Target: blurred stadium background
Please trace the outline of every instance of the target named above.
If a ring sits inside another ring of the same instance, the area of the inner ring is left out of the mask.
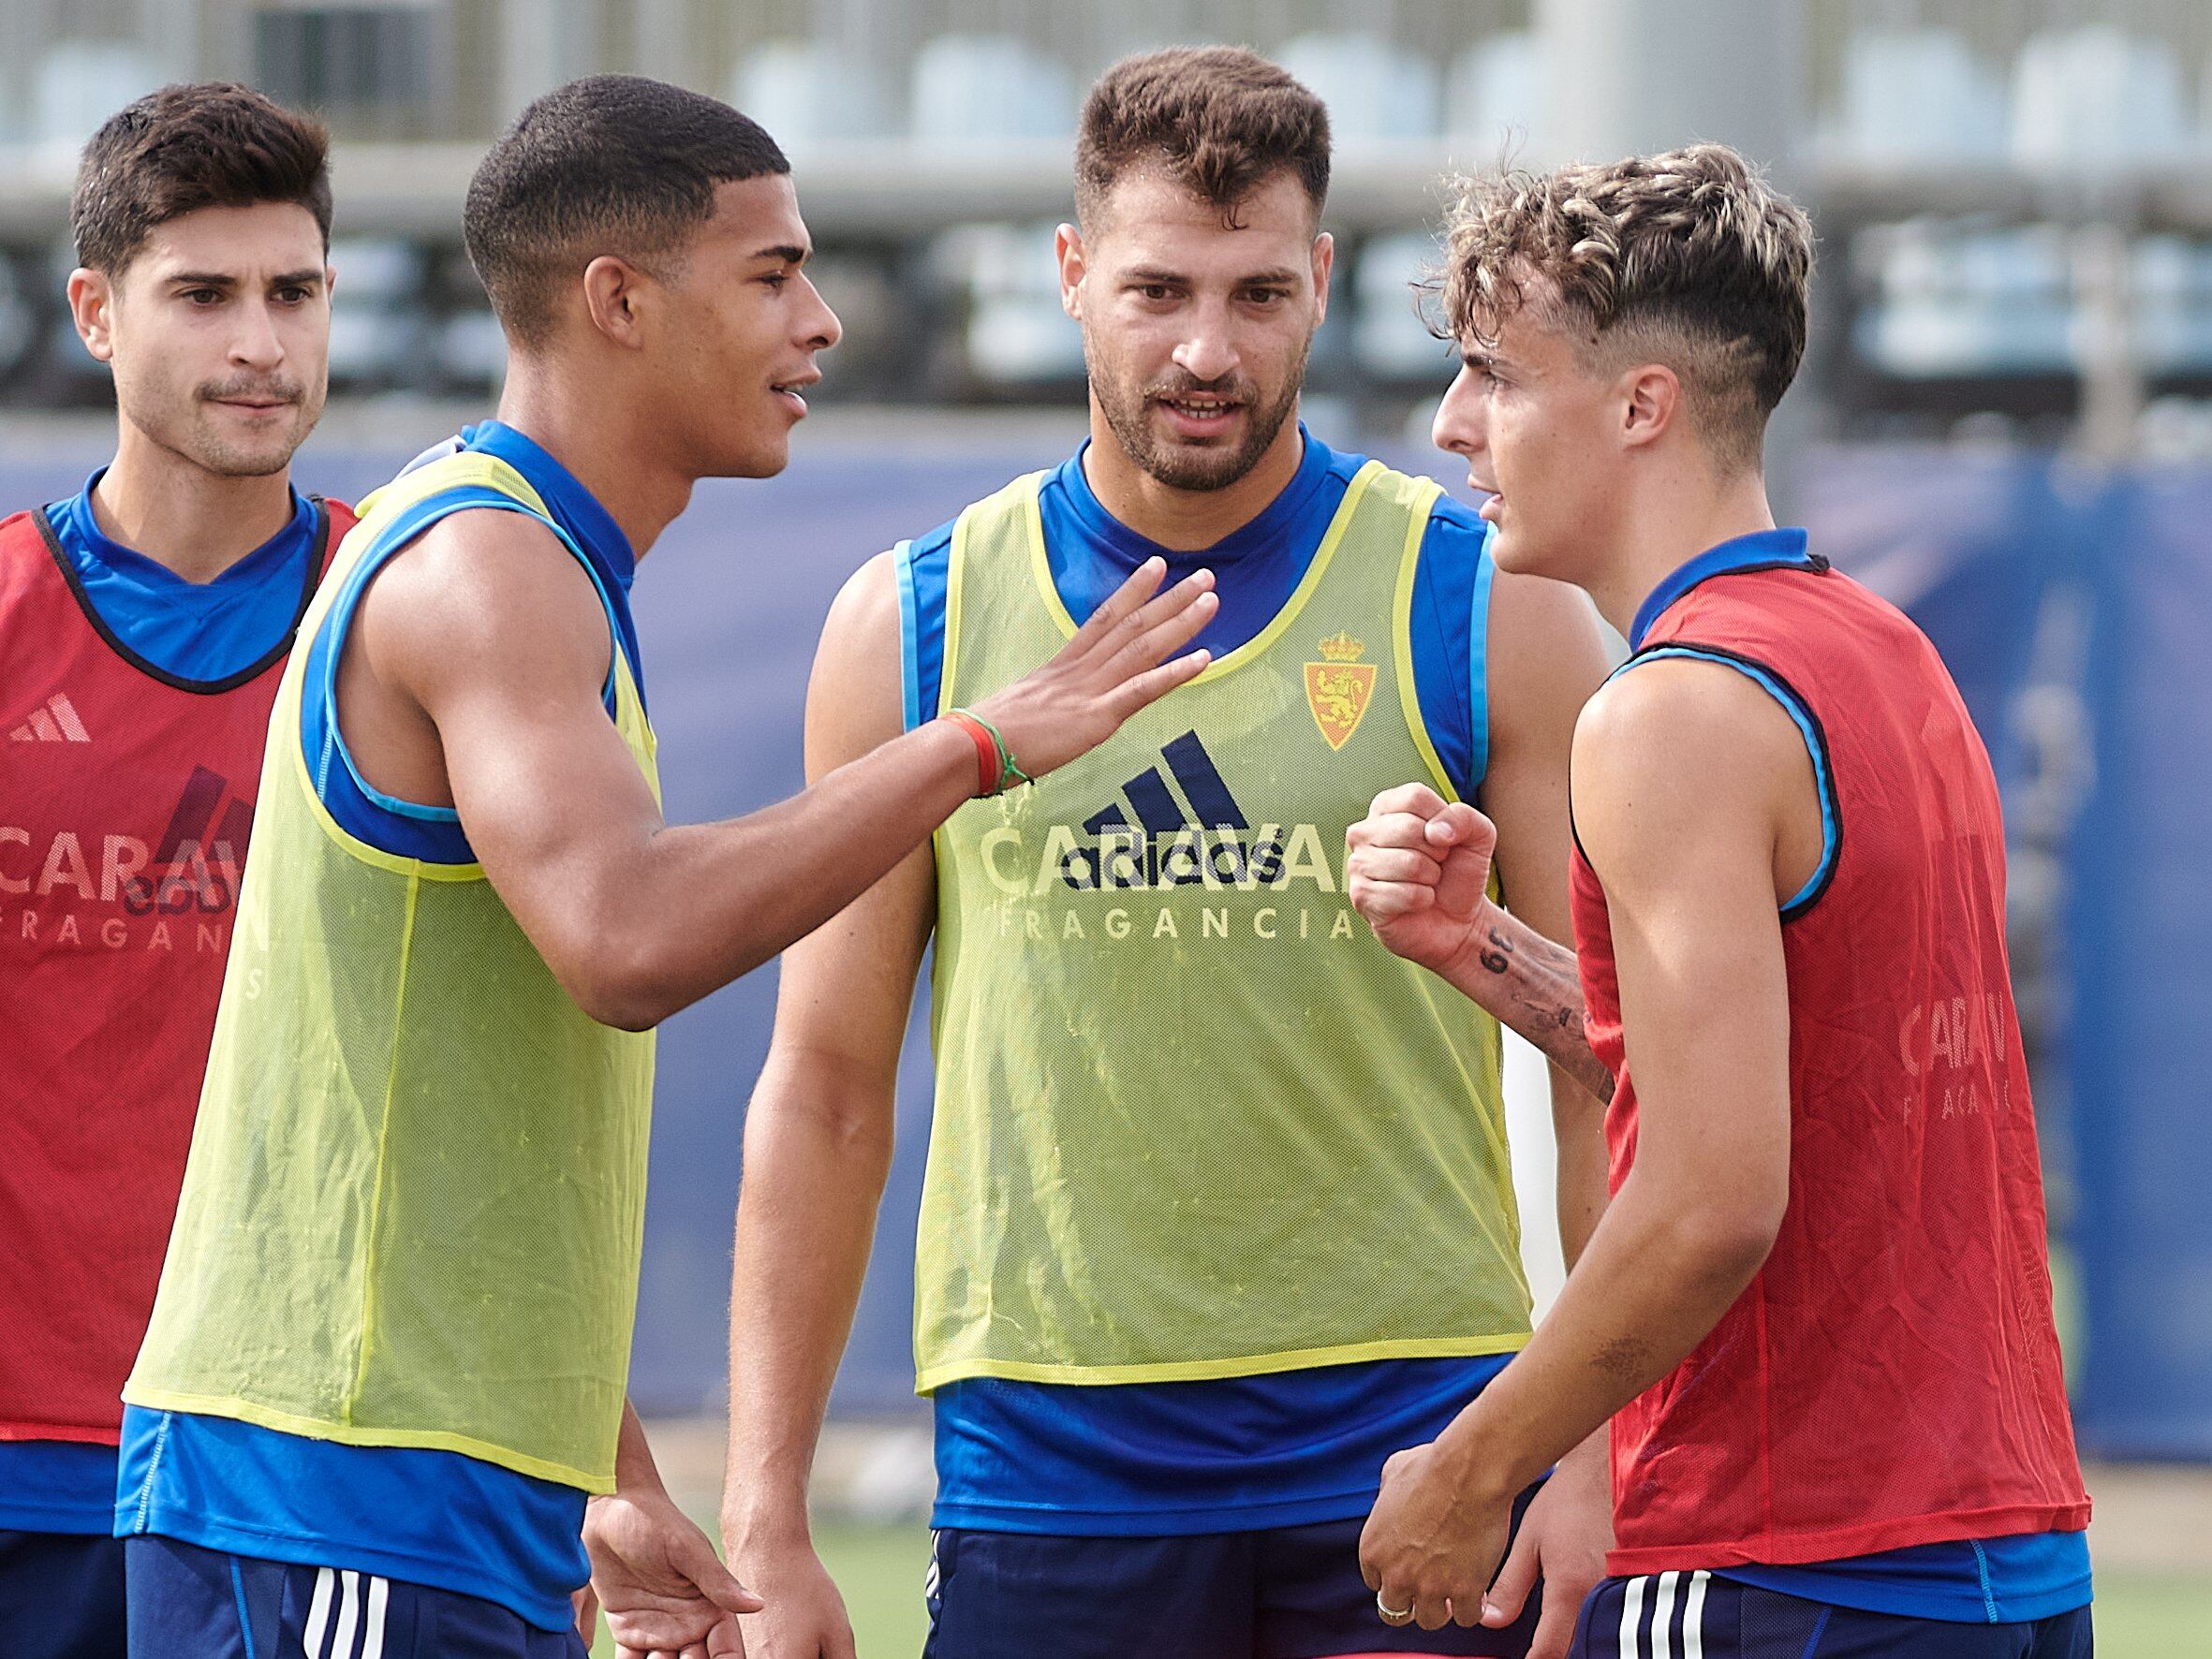
[[[1081,343],[1055,299],[1049,228],[1068,213],[1072,118],[1087,80],[1120,52],[1172,41],[1243,40],[1284,61],[1329,100],[1339,150],[1328,222],[1340,242],[1336,300],[1314,354],[1307,418],[1327,436],[1460,484],[1424,438],[1448,362],[1411,302],[1449,170],[1728,139],[1812,206],[1822,238],[1813,353],[1777,436],[1777,509],[1916,615],[1946,653],[1996,757],[2010,808],[2014,965],[2037,1073],[2062,1306],[2083,1442],[2094,1455],[2108,1653],[2212,1654],[2212,1136],[2195,1039],[2212,1005],[2212,879],[2201,852],[2212,782],[2212,8],[2202,0],[1133,0],[1108,7],[1003,0],[0,0],[0,483],[9,507],[68,493],[108,453],[107,380],[68,328],[66,202],[77,148],[107,113],[164,81],[236,77],[325,115],[338,137],[332,407],[298,466],[303,487],[352,497],[493,402],[503,365],[498,334],[460,248],[459,199],[481,145],[532,95],[572,75],[611,68],[655,74],[730,98],[785,141],[820,251],[817,279],[848,325],[789,474],[766,484],[708,484],[656,553],[639,605],[673,815],[730,815],[798,784],[798,713],[814,632],[837,584],[866,556],[1070,448],[1083,432]],[[774,976],[764,973],[674,1020],[666,1032],[634,1389],[691,1502],[711,1511],[716,1484],[728,1246],[744,1100],[765,1048]],[[915,1649],[927,1422],[912,1394],[906,1319],[929,1083],[919,1026],[906,1066],[900,1154],[822,1467],[827,1548],[847,1566],[866,1653]],[[1545,1130],[1526,1050],[1513,1061],[1517,1158],[1539,1295],[1556,1285]]]

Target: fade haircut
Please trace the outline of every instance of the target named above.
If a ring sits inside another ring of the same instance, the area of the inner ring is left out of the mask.
[[[1128,171],[1154,166],[1221,212],[1224,226],[1235,228],[1237,205],[1281,170],[1290,169],[1309,198],[1317,221],[1326,199],[1332,146],[1325,105],[1287,71],[1242,47],[1173,48],[1125,58],[1108,69],[1087,95],[1080,119],[1075,165],[1075,198],[1080,222],[1093,228],[1113,185]]]
[[[473,176],[465,206],[464,228],[467,254],[510,341],[523,347],[542,343],[552,329],[559,292],[597,257],[612,254],[665,275],[679,268],[687,242],[713,215],[717,185],[790,170],[783,152],[758,124],[716,99],[651,79],[600,74],[572,81],[533,101],[489,151]]]
[[[135,101],[103,124],[84,149],[72,195],[71,226],[79,264],[112,277],[125,269],[158,226],[202,208],[278,203],[302,205],[315,217],[327,253],[332,209],[326,130],[319,122],[280,107],[258,92],[229,81],[168,85]]]
[[[1601,166],[1570,166],[1542,176],[1518,170],[1467,182],[1447,225],[1446,263],[1440,285],[1445,326],[1453,337],[1494,345],[1499,327],[1526,302],[1538,306],[1545,323],[1571,335],[1585,367],[1609,374],[1644,360],[1664,363],[1679,375],[1691,425],[1724,474],[1757,468],[1766,420],[1793,379],[1806,347],[1813,241],[1809,219],[1733,149],[1706,143]]]

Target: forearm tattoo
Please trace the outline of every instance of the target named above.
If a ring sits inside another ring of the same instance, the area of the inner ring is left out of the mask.
[[[1584,1004],[1574,952],[1548,939],[1503,912],[1494,912],[1482,925],[1474,954],[1474,968],[1454,978],[1460,989],[1480,1006],[1529,1042],[1600,1102],[1611,1102],[1615,1078],[1590,1049],[1585,1032]]]

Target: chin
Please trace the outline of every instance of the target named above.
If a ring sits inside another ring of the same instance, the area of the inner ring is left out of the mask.
[[[1562,580],[1571,580],[1571,562],[1565,550],[1547,547],[1500,524],[1490,537],[1489,549],[1495,566],[1510,574],[1532,576]]]

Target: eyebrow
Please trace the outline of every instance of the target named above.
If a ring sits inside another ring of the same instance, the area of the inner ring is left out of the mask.
[[[175,272],[164,279],[170,284],[179,286],[229,288],[240,286],[243,279],[233,273]],[[278,286],[320,285],[324,273],[320,268],[304,268],[298,271],[281,273],[270,279],[269,286]]]
[[[794,244],[780,244],[758,250],[752,257],[756,259],[773,259],[781,264],[803,265],[809,259],[812,249]]]
[[[1124,273],[1124,281],[1143,284],[1183,284],[1193,280],[1186,274],[1167,268],[1149,267],[1136,267]],[[1240,274],[1235,280],[1237,286],[1265,285],[1287,286],[1296,283],[1298,272],[1287,268],[1277,268],[1265,271]]]

